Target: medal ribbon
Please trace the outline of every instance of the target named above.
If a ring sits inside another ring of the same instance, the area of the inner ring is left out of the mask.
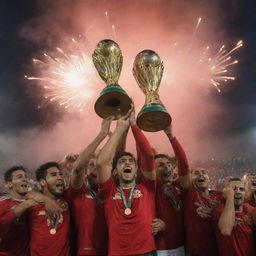
[[[57,227],[59,223],[59,217],[57,215],[56,220],[53,226],[51,227],[56,230],[57,230]]]
[[[127,208],[131,209],[131,203],[133,194],[135,187],[135,186],[134,184],[132,188],[131,188],[128,200],[128,204],[127,202],[122,188],[120,186],[119,189],[120,193],[121,191],[121,195],[123,202],[123,203],[125,207],[125,209]]]

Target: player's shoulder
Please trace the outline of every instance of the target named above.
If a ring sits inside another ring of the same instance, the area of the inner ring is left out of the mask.
[[[8,195],[4,195],[0,197],[0,205],[1,209],[10,208],[16,204],[18,204],[12,200]]]
[[[2,195],[4,196],[0,196],[0,202],[4,202],[5,200],[5,202],[11,199],[10,198],[10,197],[6,195]]]

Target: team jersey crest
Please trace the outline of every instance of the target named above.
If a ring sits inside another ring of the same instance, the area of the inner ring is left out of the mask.
[[[136,189],[135,189],[133,193],[133,198],[139,198],[143,196],[142,192],[140,191],[142,190]],[[116,192],[113,198],[115,200],[122,200],[122,197],[120,192]]]

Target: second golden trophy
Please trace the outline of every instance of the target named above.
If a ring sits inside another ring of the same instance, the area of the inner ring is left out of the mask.
[[[134,61],[133,70],[133,74],[139,86],[146,96],[146,100],[144,105],[142,109],[139,113],[137,119],[137,124],[142,130],[152,132],[156,132],[165,129],[171,122],[171,117],[168,113],[161,101],[158,94],[158,89],[161,81],[164,68],[160,58],[157,53],[151,50],[144,50],[137,55]]]
[[[105,81],[107,86],[103,89],[95,104],[95,111],[100,117],[105,118],[112,116],[117,119],[122,115],[127,113],[131,106],[131,100],[125,91],[118,84],[123,62],[123,57],[120,48],[117,43],[112,40],[107,39],[99,42],[96,47],[93,54],[93,61],[96,68],[101,78]]]

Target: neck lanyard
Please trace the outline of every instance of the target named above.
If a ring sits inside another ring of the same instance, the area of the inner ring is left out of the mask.
[[[59,223],[59,218],[57,215],[55,223],[54,224],[53,226],[52,224],[52,228],[50,230],[50,234],[55,235],[57,231],[57,227]]]
[[[125,207],[125,212],[124,210],[125,215],[130,215],[132,213],[131,209],[131,205],[133,193],[135,188],[135,185],[133,185],[130,191],[129,197],[128,199],[128,203],[126,200],[123,190],[123,189],[120,185],[119,189],[121,193],[121,198],[122,196],[123,203]]]

